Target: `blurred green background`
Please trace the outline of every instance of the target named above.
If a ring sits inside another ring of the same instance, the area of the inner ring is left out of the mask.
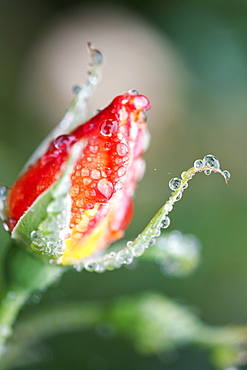
[[[85,81],[87,62],[86,42],[91,41],[102,51],[107,59],[101,83],[90,102],[90,114],[94,109],[107,105],[113,96],[131,88],[136,89],[150,98],[152,108],[147,118],[152,138],[150,147],[145,156],[147,167],[145,178],[139,185],[135,200],[135,215],[126,237],[133,239],[170,195],[168,181],[192,165],[195,159],[211,153],[220,159],[222,169],[227,168],[233,176],[226,187],[221,177],[197,175],[171,215],[171,228],[195,235],[202,243],[202,259],[199,268],[186,280],[164,276],[156,264],[140,261],[133,269],[125,268],[101,275],[71,271],[65,274],[60,283],[48,290],[39,301],[40,306],[57,305],[69,301],[105,301],[118,296],[149,290],[160,292],[195,308],[202,320],[212,325],[247,324],[247,271],[246,267],[247,257],[246,243],[247,199],[246,185],[247,135],[247,0],[173,0],[88,2],[71,0],[0,0],[0,7],[0,118],[0,181],[10,186],[15,180],[20,170],[37,145],[62,117],[72,97],[71,86]],[[203,351],[188,346],[172,357],[142,356],[135,352],[130,343],[118,336],[101,337],[96,331],[69,333],[53,337],[41,344],[45,354],[43,362],[23,368],[27,370],[60,369],[96,370],[131,369],[175,370],[214,369]],[[8,236],[1,226],[0,235],[3,253]],[[34,311],[36,297],[25,309],[25,313]]]

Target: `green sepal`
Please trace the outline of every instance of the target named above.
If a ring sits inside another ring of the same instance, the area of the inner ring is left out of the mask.
[[[64,166],[64,169],[59,179],[36,199],[32,205],[19,220],[12,232],[11,236],[17,243],[22,245],[40,257],[47,259],[51,263],[59,263],[63,254],[65,248],[64,235],[68,230],[69,225],[71,208],[70,189],[70,177],[73,169],[81,154],[86,143],[85,141],[80,141],[73,146],[69,157]]]

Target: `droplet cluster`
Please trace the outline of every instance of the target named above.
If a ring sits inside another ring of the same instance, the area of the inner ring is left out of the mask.
[[[50,258],[51,256],[50,263],[60,263],[61,258],[65,250],[65,241],[70,235],[69,225],[71,206],[71,200],[69,195],[70,183],[70,176],[73,169],[85,144],[84,142],[77,142],[71,150],[70,155],[63,172],[59,180],[50,190],[50,194],[52,199],[48,204],[46,208],[46,217],[39,225],[37,230],[33,230],[30,234],[31,242],[31,247],[33,251],[38,252]]]
[[[115,132],[109,136],[109,127],[105,128],[104,134],[91,140],[91,141],[87,146],[72,173],[71,179],[72,187],[71,185],[72,210],[70,226],[72,228],[80,223],[81,218],[86,209],[91,209],[97,204],[102,204],[107,203],[114,193],[123,187],[121,179],[126,173],[129,157],[129,151],[128,147],[123,141],[119,139],[119,135]]]
[[[109,270],[117,269],[124,265],[132,263],[133,259],[142,255],[146,249],[155,244],[157,239],[161,233],[161,229],[165,229],[169,227],[170,223],[170,219],[168,215],[172,210],[175,202],[181,199],[183,191],[188,187],[188,181],[198,172],[204,171],[217,172],[223,175],[223,176],[227,182],[230,178],[230,174],[227,170],[221,171],[218,159],[211,155],[207,155],[201,160],[199,159],[194,162],[194,166],[187,171],[182,172],[181,178],[174,178],[170,180],[169,185],[170,188],[173,192],[168,200],[153,218],[141,234],[133,241],[128,241],[125,248],[117,252],[113,252],[96,261],[81,264],[74,267],[79,270],[84,268],[88,271],[102,272]],[[172,257],[164,260],[163,267],[166,273],[175,274],[181,270],[181,259],[185,259],[184,254],[174,248],[178,245],[178,239],[182,239],[180,234],[172,237],[168,244],[168,247],[173,247]],[[198,261],[198,243],[196,243],[195,239],[189,237],[186,240],[190,252],[191,266],[188,265],[188,261],[186,260],[183,266],[182,273],[184,274],[188,273],[189,269],[196,265]],[[174,258],[174,252],[176,256]]]
[[[47,215],[44,221],[39,225],[38,230],[33,230],[30,235],[32,243],[31,247],[35,252],[39,252],[44,255],[57,259],[61,257],[64,253],[65,247],[64,239],[66,230],[68,227],[68,217],[70,209],[69,210],[70,201],[68,196],[62,196],[52,201],[48,206],[46,210],[47,211]]]

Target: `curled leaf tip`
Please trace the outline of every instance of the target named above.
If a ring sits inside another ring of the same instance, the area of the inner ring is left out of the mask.
[[[230,179],[230,174],[227,170],[221,171],[219,161],[214,155],[208,154],[203,159],[199,159],[194,162],[194,166],[181,173],[181,178],[174,178],[169,181],[169,187],[172,191],[172,193],[168,200],[151,220],[147,226],[137,238],[133,241],[128,241],[126,247],[117,252],[113,252],[95,260],[95,258],[91,258],[86,262],[76,267],[80,269],[84,268],[88,271],[102,272],[119,268],[123,265],[132,263],[133,259],[142,255],[146,249],[155,244],[156,240],[161,234],[161,230],[169,227],[170,223],[170,219],[168,215],[173,209],[175,203],[181,199],[184,191],[188,186],[188,181],[198,172],[203,172],[209,176],[212,172],[219,173],[224,177],[226,182]]]

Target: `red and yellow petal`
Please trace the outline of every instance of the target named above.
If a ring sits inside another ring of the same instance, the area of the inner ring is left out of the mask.
[[[138,177],[137,164],[140,157],[145,149],[145,140],[146,124],[143,118],[143,110],[149,109],[149,103],[146,97],[135,93],[128,93],[115,98],[111,104],[87,122],[78,127],[68,135],[61,135],[53,141],[44,155],[23,174],[14,185],[7,199],[7,204],[10,230],[12,230],[22,215],[26,212],[36,199],[58,179],[69,156],[72,147],[79,139],[86,139],[86,144],[76,165],[71,176],[71,188],[70,192],[71,198],[70,235],[66,242],[66,248],[62,263],[71,263],[104,248],[109,244],[123,235],[123,231],[131,218],[132,210],[132,197]]]

